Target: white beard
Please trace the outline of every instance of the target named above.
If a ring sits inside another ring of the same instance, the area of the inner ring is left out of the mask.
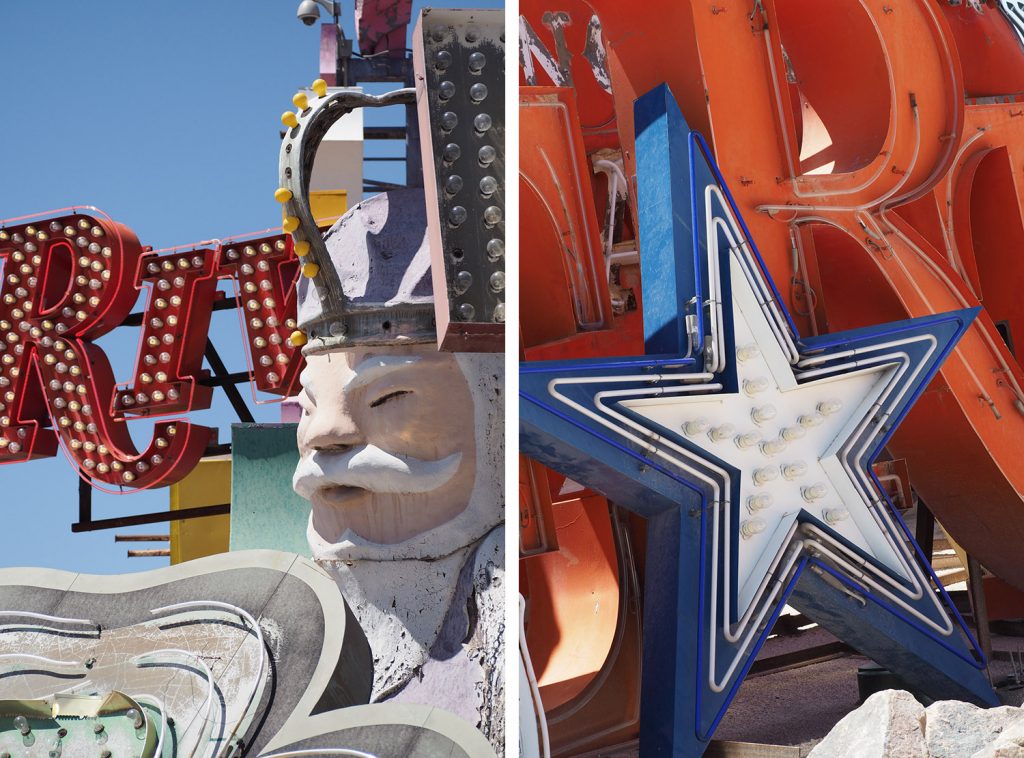
[[[317,561],[333,577],[367,637],[373,657],[374,674],[371,701],[375,702],[405,685],[418,673],[429,658],[430,650],[437,638],[456,591],[460,571],[472,546],[467,546],[437,560],[357,561]]]

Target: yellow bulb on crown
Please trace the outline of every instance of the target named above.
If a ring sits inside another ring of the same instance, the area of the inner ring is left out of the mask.
[[[274,194],[275,200],[280,203],[285,203],[291,200],[293,196],[292,192],[288,188],[281,187],[276,190]]]
[[[302,270],[303,275],[309,278],[313,278],[318,274],[319,270],[319,266],[315,263],[310,262],[303,265]]]
[[[306,94],[302,92],[298,92],[293,96],[292,101],[295,106],[300,110],[305,111],[308,107],[308,99]]]
[[[293,128],[298,126],[298,121],[297,117],[295,113],[291,111],[287,111],[282,114],[281,119],[282,123],[286,126]]]
[[[309,253],[310,247],[310,242],[303,240],[299,241],[295,241],[294,250],[297,256],[301,257],[305,256]]]
[[[283,221],[282,228],[285,233],[290,233],[295,231],[299,225],[299,221],[297,217],[293,216],[287,216]]]
[[[327,92],[328,86],[325,80],[321,79],[317,79],[312,83],[311,87],[318,97],[324,97]]]
[[[307,343],[307,337],[302,331],[296,330],[290,335],[289,340],[292,346],[299,347]]]

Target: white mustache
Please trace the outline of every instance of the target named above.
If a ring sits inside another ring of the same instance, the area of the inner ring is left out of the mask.
[[[463,454],[455,453],[437,461],[425,461],[409,456],[395,455],[373,445],[364,445],[342,453],[317,451],[300,459],[293,478],[293,489],[301,496],[309,500],[318,489],[328,486],[346,486],[362,488],[372,492],[401,493],[421,493],[431,491],[443,485],[453,477],[459,466]]]

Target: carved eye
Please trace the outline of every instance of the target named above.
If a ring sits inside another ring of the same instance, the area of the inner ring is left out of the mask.
[[[412,394],[407,390],[400,390],[388,393],[376,399],[370,403],[370,408],[375,408],[404,395]]]

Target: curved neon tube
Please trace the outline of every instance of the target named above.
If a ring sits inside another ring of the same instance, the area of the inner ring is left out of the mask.
[[[213,712],[214,698],[214,681],[212,673],[206,663],[196,654],[180,649],[162,649],[134,657],[131,662],[138,667],[149,665],[155,666],[168,665],[167,661],[158,660],[158,656],[177,658],[188,660],[190,665],[193,660],[199,665],[208,683],[207,694],[204,704],[206,710],[203,727],[197,740],[189,754],[189,758],[193,758],[201,748],[203,755],[209,750],[215,751],[214,747],[209,744],[214,720]]]
[[[521,659],[529,686],[529,693],[537,719],[541,741],[541,758],[550,758],[550,743],[546,717],[537,682],[535,673],[526,643],[525,620],[525,598],[520,594],[519,599],[519,643]]]
[[[777,205],[767,204],[757,206],[756,210],[767,213],[770,217],[773,213],[781,211],[843,212],[853,212],[867,210],[883,203],[897,193],[909,179],[917,163],[921,143],[920,124],[917,105],[912,107],[915,140],[911,158],[907,168],[902,175],[900,180],[882,196],[854,206],[840,206],[799,204]],[[827,195],[848,193],[837,193],[827,192],[822,194]]]
[[[958,288],[933,260],[884,215],[886,211],[879,209],[879,218],[886,223],[890,230],[907,245],[935,278],[942,282],[961,307],[971,307]],[[890,257],[895,260],[906,278],[911,284],[930,312],[934,314],[938,312],[924,293],[900,256],[894,254]],[[994,404],[991,397],[975,371],[973,364],[964,357],[959,349],[953,351],[972,377],[982,399],[989,404]],[[975,323],[994,358],[1007,373],[1014,385],[1013,390],[1019,399],[1021,398],[1020,389],[1006,364],[999,355],[994,343],[979,324]],[[867,217],[874,223],[873,217]]]
[[[229,740],[233,737],[252,706],[256,693],[263,681],[263,677],[266,661],[266,651],[262,631],[259,625],[251,614],[239,607],[227,603],[216,601],[187,601],[154,609],[149,612],[155,615],[187,609],[210,607],[226,610],[240,617],[249,625],[256,637],[260,653],[260,662],[254,684],[241,714],[230,731],[224,739]]]
[[[873,183],[887,164],[883,162],[879,167],[879,171],[862,184],[852,188],[811,192],[802,192],[797,184],[802,175],[799,175],[794,164],[788,135],[782,136],[794,194],[798,197],[819,197],[827,195],[843,195],[858,192]],[[779,80],[775,66],[769,30],[765,28],[764,32],[777,113],[780,123],[780,131],[784,131],[783,101],[779,87]],[[952,56],[947,39],[940,35],[951,94],[951,102],[960,102],[962,95],[956,85],[956,72],[952,62]],[[920,187],[930,187],[942,170],[946,167],[953,148],[952,142],[925,182],[916,189],[897,199],[892,204],[905,199],[912,199],[923,193]],[[896,103],[897,94],[895,88],[892,63],[886,46],[883,42],[881,48],[888,75],[891,103]],[[894,109],[891,113],[893,121],[889,141],[891,154],[895,138],[898,110]],[[874,17],[863,0],[859,2],[866,13],[881,40],[883,37]],[[920,3],[930,17],[934,28],[938,28],[936,12],[929,3]],[[952,132],[955,136],[960,125],[960,110],[954,107]]]
[[[329,755],[348,756],[352,758],[377,758],[377,756],[371,754],[356,750],[340,748],[318,748],[316,749],[307,749],[281,752],[270,754],[265,754],[260,758],[297,758],[307,756],[316,756]]]
[[[958,270],[965,283],[977,297],[969,278],[966,273],[962,260],[954,243],[955,238],[952,197],[952,190],[955,171],[950,171],[946,178],[946,201],[947,207],[946,224],[942,226],[944,243],[946,248],[947,258],[952,266]],[[954,158],[953,162],[954,168],[966,150],[985,134],[986,128],[982,127],[976,133],[961,146]]]
[[[944,284],[962,307],[970,307],[970,305],[956,286],[934,261],[905,235],[902,231],[887,218],[888,206],[883,206],[879,208],[879,217],[899,239],[909,246],[916,255],[926,266],[935,277]],[[978,329],[991,354],[1008,377],[1010,383],[1008,387],[1015,396],[1017,401],[1024,403],[1024,394],[1015,376],[1006,361],[1002,358],[997,345],[986,330],[979,323],[975,322],[974,327]],[[991,399],[981,385],[966,359],[962,359],[974,377],[983,397],[988,403]]]
[[[802,191],[797,184],[802,176],[794,162],[788,134],[783,134],[783,142],[794,195],[798,197],[816,197],[853,194],[866,188],[875,182],[890,163],[882,160],[874,173],[857,186],[850,188],[834,190]],[[785,121],[783,116],[784,108],[773,52],[772,39],[767,25],[763,31],[768,59],[771,79],[775,96],[777,114],[780,122],[780,131],[784,128]],[[881,47],[887,71],[887,82],[889,86],[891,103],[896,103],[896,95],[892,65],[886,46],[883,41]],[[891,156],[898,124],[898,110],[894,108],[891,112],[891,124],[885,144],[885,151]],[[881,42],[882,36],[873,16],[862,0],[860,4],[871,21]]]
[[[798,354],[787,324],[779,309],[772,292],[767,288],[749,249],[749,244],[721,189],[716,184],[708,184],[705,188],[706,235],[707,239],[712,338],[715,344],[716,362],[708,369],[717,374],[725,368],[720,266],[720,251],[717,232],[721,231],[725,235],[730,246],[729,251],[735,254],[743,272],[768,320],[770,327],[792,363],[797,360]],[[726,220],[713,213],[712,198],[717,198]]]
[[[31,654],[23,653],[8,653],[4,654],[0,654],[0,660],[17,659],[24,659],[36,662],[39,662],[54,666],[86,668],[83,662],[73,661],[59,660]],[[11,673],[18,671],[20,669],[14,668]]]
[[[152,702],[150,704],[154,705],[161,714],[161,725],[158,734],[158,740],[153,752],[154,758],[162,758],[162,749],[167,723],[167,716],[164,704],[161,700],[154,696],[149,694],[141,694],[133,697],[137,702],[143,703],[145,699]]]
[[[61,617],[32,612],[22,611],[0,611],[0,618],[4,617],[25,618],[56,623],[62,623],[94,627],[99,632],[100,626],[98,623],[88,619],[78,619]]]
[[[845,232],[849,231],[833,219],[822,216],[801,216],[790,223],[797,225],[808,223],[823,223]],[[962,363],[969,374],[982,397],[988,398],[988,394],[970,363],[961,355],[959,350],[955,350],[953,354]],[[908,281],[925,304],[930,314],[936,314],[937,312],[905,266],[900,260],[899,264]],[[920,259],[930,268],[934,267],[934,262],[895,227],[886,221],[893,232],[916,251]],[[969,307],[968,303],[961,297],[953,284],[936,266],[932,272],[935,276],[942,276],[944,281],[957,298],[962,307]],[[898,291],[898,287],[883,266],[877,268],[894,292]],[[863,215],[877,229],[872,216],[868,214]],[[871,234],[878,239],[882,239],[880,228],[876,234]],[[888,250],[893,253],[892,249],[887,245]],[[889,257],[899,257],[893,254]]]
[[[903,540],[894,540],[891,532],[898,532],[885,510],[875,507],[877,500],[874,489],[858,466],[849,469],[851,480],[868,506],[869,511],[892,547],[898,558],[902,558],[904,573],[912,582],[914,590],[906,594],[913,599],[920,599],[924,593],[916,572],[912,570],[914,560]],[[862,361],[819,369],[802,375],[812,374],[819,376],[841,369],[861,368],[875,364],[890,362],[897,358],[900,366],[891,377],[879,399],[872,407],[880,410],[882,396],[887,398],[894,386],[900,382],[910,363],[907,353],[896,353]],[[878,416],[877,411],[863,417],[845,446],[841,450],[843,458],[853,460],[863,464],[871,438],[865,433],[869,424],[881,422],[884,418]],[[937,342],[931,334],[899,341],[896,345],[924,341],[931,343],[925,359],[931,356],[937,348]],[[907,391],[908,383],[904,383],[903,388],[892,402],[898,405]],[[911,383],[921,371],[924,362],[920,362],[911,377]],[[853,451],[854,443],[863,436],[864,441],[859,450]],[[886,575],[879,574],[887,579]]]

